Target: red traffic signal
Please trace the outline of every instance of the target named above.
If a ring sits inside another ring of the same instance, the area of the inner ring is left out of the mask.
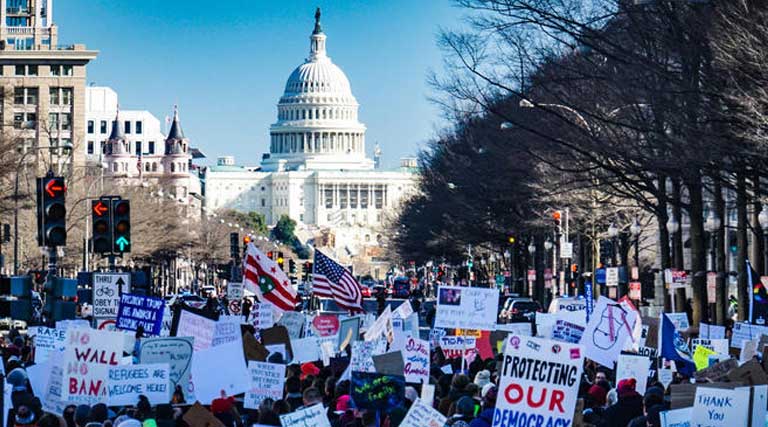
[[[93,211],[93,212],[96,216],[100,217],[107,213],[109,209],[107,205],[106,205],[101,201],[99,200],[94,203],[92,207]]]
[[[64,183],[63,178],[55,178],[49,180],[45,185],[45,191],[50,198],[56,197],[60,194],[66,192],[66,187]]]

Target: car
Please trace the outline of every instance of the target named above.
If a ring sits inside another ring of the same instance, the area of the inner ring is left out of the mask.
[[[535,321],[535,312],[543,312],[542,306],[537,302],[529,298],[510,297],[505,302],[499,317],[508,323],[531,322]]]
[[[370,298],[372,294],[371,289],[370,287],[363,285],[361,285],[361,293],[364,298]]]

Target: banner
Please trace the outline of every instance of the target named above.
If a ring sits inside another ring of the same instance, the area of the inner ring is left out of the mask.
[[[166,400],[170,400],[171,396],[177,385],[181,386],[186,402],[194,401],[194,389],[191,383],[191,368],[193,349],[193,338],[189,337],[163,337],[159,338],[149,338],[140,340],[140,345],[138,359],[141,364],[168,364],[169,370],[170,392]]]
[[[194,337],[194,350],[199,351],[207,349],[211,347],[214,338],[216,326],[216,321],[199,315],[187,310],[181,309],[180,311],[178,325],[176,332],[176,337]]]
[[[636,379],[636,390],[639,394],[644,395],[646,390],[647,382],[652,361],[648,357],[640,355],[622,354],[618,358],[616,376],[616,383],[618,384],[620,380],[632,378]]]
[[[331,427],[328,419],[327,412],[321,403],[316,404],[316,405],[285,414],[279,416],[282,427]]]
[[[584,356],[591,359],[604,366],[612,368],[623,348],[626,341],[632,339],[635,324],[639,319],[636,311],[632,309],[625,302],[621,304],[601,296],[598,301],[592,317],[587,326],[580,342],[584,347]]]
[[[168,403],[170,394],[169,365],[165,364],[144,364],[124,366],[109,367],[108,374],[108,398],[106,402],[108,406],[131,406],[136,404],[140,395],[146,396],[152,405]]]
[[[499,391],[493,418],[493,427],[522,426],[570,426],[573,420],[584,359],[581,346],[537,338],[513,335],[507,339],[505,353],[500,371]]]
[[[115,366],[121,363],[124,344],[124,337],[122,333],[80,328],[69,328],[67,332],[66,345],[63,352],[64,374],[62,400],[74,403],[93,404],[106,401],[108,396],[107,383],[108,366]]]
[[[33,337],[34,349],[34,360],[37,365],[45,362],[49,359],[49,355],[56,350],[62,350],[67,336],[65,330],[45,327],[41,326],[28,327],[28,336]]]
[[[403,421],[400,423],[400,427],[443,427],[447,420],[441,413],[422,400],[417,398],[417,399],[411,406]]]
[[[244,397],[244,408],[251,409],[258,409],[259,404],[266,398],[271,398],[275,401],[282,399],[285,380],[286,365],[262,362],[257,362],[251,361],[248,365],[248,369],[250,386]]]
[[[120,297],[116,326],[118,329],[136,331],[139,326],[143,327],[146,334],[151,335],[160,335],[162,324],[165,305],[164,299],[124,293]]]
[[[498,314],[499,292],[495,289],[448,286],[439,286],[438,291],[438,297],[435,321],[434,327],[445,328],[477,329],[484,330],[493,330],[496,324]]]
[[[429,384],[430,370],[430,347],[428,341],[415,338],[409,337],[406,342],[405,346],[402,350],[404,362],[404,373],[406,382],[410,383],[425,384]]]
[[[375,373],[359,372],[352,371],[350,380],[351,394],[352,399],[355,403],[357,409],[378,410],[387,410],[402,405],[404,398],[405,380],[403,376],[385,375]]]

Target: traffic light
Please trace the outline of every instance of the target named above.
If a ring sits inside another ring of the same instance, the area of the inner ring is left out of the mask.
[[[112,201],[112,210],[113,242],[113,252],[120,253],[131,252],[131,237],[130,230],[131,226],[130,219],[130,203],[128,200],[114,199]]]
[[[272,251],[268,251],[267,253],[267,257],[271,260],[274,260],[274,252]]]
[[[30,271],[30,274],[35,285],[39,287],[44,286],[47,280],[48,271],[46,270],[33,270],[35,271]]]
[[[113,244],[111,203],[109,199],[101,199],[91,201],[92,209],[91,208],[92,221],[92,240],[93,252],[101,254],[112,252]]]
[[[293,259],[289,259],[289,274],[295,274],[296,272],[296,264],[294,260]]]
[[[278,252],[277,256],[277,260],[276,260],[279,267],[284,271],[284,259],[283,254],[282,252]]]
[[[557,210],[553,212],[552,217],[555,224],[559,226],[561,222],[562,213],[558,210]]]
[[[303,280],[306,282],[310,281],[309,280],[309,276],[312,272],[312,262],[308,261],[304,263],[303,274]]]
[[[507,241],[508,241],[509,244],[513,244],[517,241],[516,240],[514,236],[509,236]]]
[[[230,257],[235,260],[238,259],[239,255],[239,233],[237,232],[231,232],[230,235]]]
[[[65,198],[66,188],[63,177],[55,177],[50,174],[48,176],[37,179],[37,205],[38,227],[38,246],[51,247],[65,246],[67,237],[66,224],[66,213]]]

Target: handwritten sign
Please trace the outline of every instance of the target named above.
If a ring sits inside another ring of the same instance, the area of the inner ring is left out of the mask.
[[[285,376],[286,366],[282,364],[277,364],[262,362],[249,362],[248,367],[250,387],[245,394],[244,403],[244,407],[250,409],[258,409],[259,404],[266,398],[271,398],[276,401],[282,399]]]
[[[264,329],[272,327],[274,324],[274,308],[272,304],[264,302],[265,303],[254,303],[252,309],[251,315],[253,319],[252,322],[253,326],[257,329]]]
[[[417,399],[412,405],[402,422],[400,423],[400,427],[443,427],[445,424],[447,419],[438,411],[420,399]]]
[[[633,339],[635,324],[639,321],[637,312],[626,302],[618,303],[602,296],[598,300],[593,313],[582,337],[581,343],[584,347],[584,356],[589,358],[604,366],[612,368],[627,341]]]
[[[756,339],[763,335],[768,335],[768,326],[760,326],[747,323],[738,322],[733,325],[733,331],[731,339],[731,347],[734,348],[741,349],[743,341]]]
[[[550,339],[561,341],[574,344],[579,343],[585,331],[585,327],[563,320],[556,320],[554,326],[551,331]]]
[[[65,349],[63,355],[64,367],[63,400],[86,404],[91,404],[105,401],[108,395],[107,386],[107,380],[108,366],[116,366],[121,362],[124,339],[122,333],[90,329],[74,328],[68,329]]]
[[[691,413],[691,422],[693,426],[726,427],[746,426],[746,417],[749,407],[749,388],[737,388],[732,390],[703,387],[697,387],[696,392],[693,409]]]
[[[220,316],[219,320],[215,323],[214,336],[210,346],[214,347],[234,342],[236,342],[242,345],[241,324],[241,316]]]
[[[182,309],[180,313],[176,336],[181,337],[194,337],[194,350],[199,351],[207,349],[211,347],[213,342],[216,326],[216,321]]]
[[[286,328],[291,339],[296,339],[300,338],[303,326],[305,322],[305,316],[303,313],[291,311],[283,312],[282,316],[278,322],[278,325],[282,325]]]
[[[688,407],[686,408],[682,408],[666,411],[660,412],[661,427],[691,427],[691,414],[692,408]]]
[[[316,405],[285,414],[279,416],[282,427],[330,427],[330,423],[328,419],[327,412],[321,403],[316,404]]]
[[[138,365],[108,367],[108,394],[107,405],[112,406],[118,406],[135,405],[140,395],[146,396],[152,405],[167,403],[170,391],[169,364],[140,364]]]
[[[440,286],[438,290],[438,297],[435,321],[435,327],[444,328],[478,329],[483,330],[494,330],[496,323],[498,310],[499,294],[496,289],[447,286]]]
[[[193,349],[193,338],[189,337],[163,337],[143,339],[140,342],[139,355],[138,357],[141,364],[167,364],[169,367],[170,392],[165,400],[169,400],[173,391],[177,385],[181,386],[183,392],[187,401],[194,401],[194,391],[191,381],[191,368]]]
[[[701,322],[699,327],[700,331],[698,336],[703,339],[725,339],[725,326],[712,325]]]
[[[698,346],[702,346],[717,353],[727,355],[729,343],[727,339],[707,339],[697,338],[691,340],[692,351],[695,352]]]
[[[145,296],[123,293],[120,298],[116,327],[119,329],[135,331],[141,325],[146,333],[152,335],[160,335],[162,327],[163,315],[165,304],[163,299]]]
[[[402,404],[404,397],[405,380],[403,376],[385,375],[374,373],[352,371],[351,376],[351,396],[358,409],[379,410],[393,408]]]
[[[616,379],[617,384],[620,380],[634,378],[636,381],[636,390],[639,394],[644,395],[646,389],[649,370],[651,365],[651,361],[648,357],[628,354],[622,354],[618,356]]]
[[[404,373],[406,382],[413,383],[429,383],[430,369],[430,347],[428,341],[415,338],[409,336],[402,351],[404,360]]]
[[[46,362],[49,358],[50,353],[59,349],[62,349],[66,339],[66,331],[62,329],[58,329],[38,326],[28,328],[28,334],[33,337],[35,351],[34,358],[35,364],[40,364]]]
[[[569,426],[573,420],[584,359],[582,346],[538,338],[512,335],[506,340],[506,349],[500,371],[499,394],[493,416],[494,426],[529,425],[553,425]]]
[[[375,372],[375,369],[372,356],[382,354],[386,351],[386,341],[380,340],[376,341],[358,341],[352,342],[352,350],[350,362],[351,371],[368,372]]]

